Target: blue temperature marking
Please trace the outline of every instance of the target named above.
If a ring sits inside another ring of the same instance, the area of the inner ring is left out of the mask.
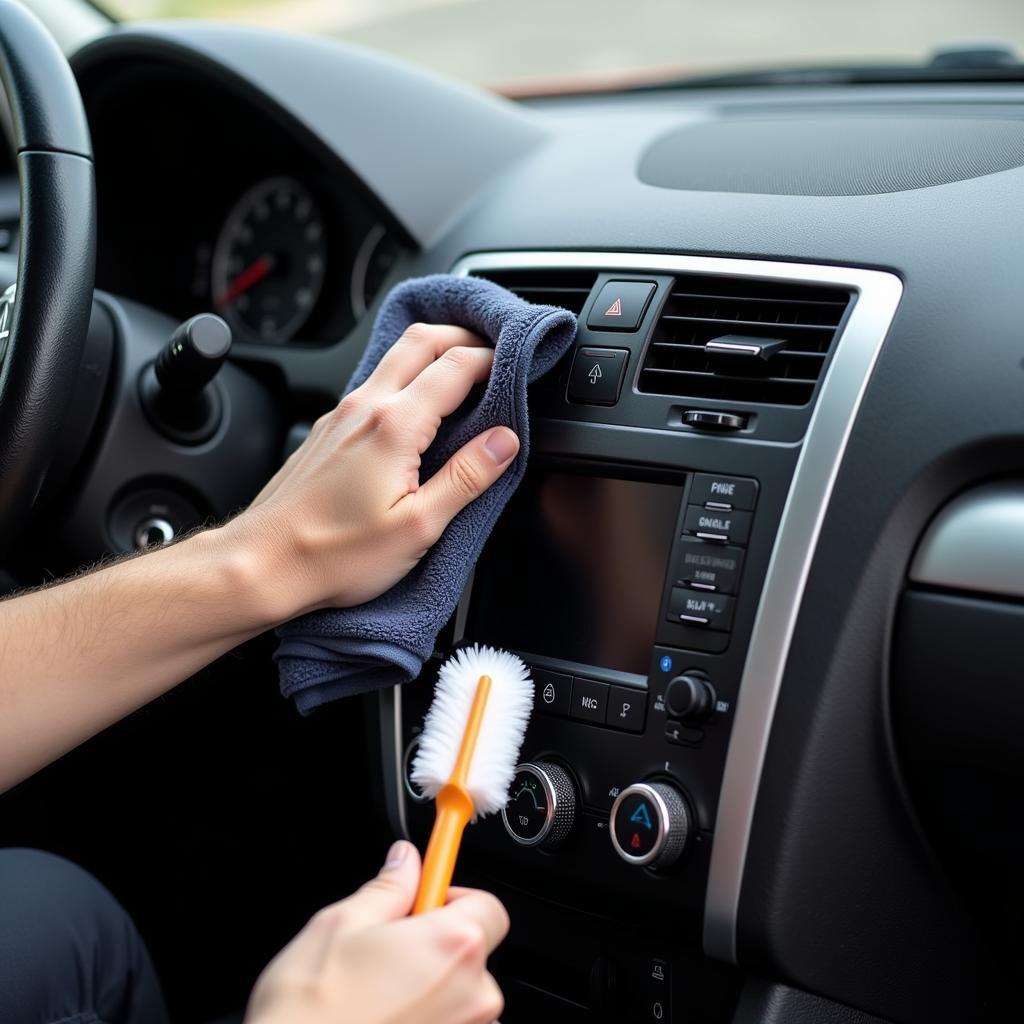
[[[630,818],[631,822],[642,824],[646,829],[651,830],[653,827],[646,802],[641,802]]]
[[[660,668],[662,672],[667,673],[671,672],[673,663],[671,657],[667,655],[663,655],[660,660]]]

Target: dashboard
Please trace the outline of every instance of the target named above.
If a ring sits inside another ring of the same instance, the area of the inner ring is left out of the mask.
[[[432,818],[407,774],[439,659],[464,642],[491,641],[517,649],[534,669],[538,701],[507,813],[471,829],[460,877],[496,890],[512,910],[513,932],[495,964],[509,1003],[506,1020],[759,1022],[807,1020],[919,1022],[1017,1018],[1020,829],[1012,809],[1020,779],[1019,627],[1024,591],[1009,552],[1021,549],[1021,268],[1024,264],[1024,87],[1013,83],[674,89],[510,103],[351,46],[220,26],[181,23],[113,31],[74,58],[94,137],[99,187],[98,286],[126,302],[117,322],[160,330],[201,309],[222,312],[237,335],[224,393],[234,419],[202,448],[157,444],[136,412],[117,420],[135,446],[107,444],[65,512],[94,541],[157,489],[192,508],[175,528],[238,508],[259,472],[235,482],[237,452],[259,434],[273,450],[336,398],[363,351],[381,292],[406,276],[442,271],[488,278],[527,298],[563,304],[580,317],[577,347],[531,391],[531,465],[526,481],[500,522],[423,678],[366,702],[381,828],[423,840]],[[117,371],[132,395],[147,354]],[[131,320],[134,301],[161,315]]]
[[[135,66],[104,77],[95,92],[96,114],[90,118],[99,183],[98,286],[139,300],[181,319],[201,311],[217,312],[229,322],[238,341],[266,345],[325,345],[344,337],[368,311],[401,251],[404,237],[372,194],[350,176],[337,172],[323,155],[279,121],[259,112],[231,91],[219,90],[213,103],[201,79],[182,70]],[[129,142],[123,134],[125,124],[135,125]]]

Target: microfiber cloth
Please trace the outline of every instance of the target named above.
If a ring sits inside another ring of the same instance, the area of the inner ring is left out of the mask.
[[[329,701],[360,692],[415,680],[433,649],[438,634],[455,609],[471,569],[499,515],[523,478],[529,451],[527,385],[552,368],[574,342],[577,318],[565,309],[528,303],[487,280],[438,275],[405,281],[392,291],[381,307],[367,349],[346,389],[346,394],[364,382],[393,343],[415,322],[458,325],[475,332],[495,346],[491,376],[477,405],[465,405],[443,421],[435,440],[422,457],[421,478],[428,479],[464,444],[488,428],[506,424],[521,439],[518,455],[501,478],[453,519],[436,544],[404,579],[378,598],[353,608],[322,610],[295,619],[277,630],[281,642],[275,654],[283,695],[293,697],[300,712],[306,714]]]

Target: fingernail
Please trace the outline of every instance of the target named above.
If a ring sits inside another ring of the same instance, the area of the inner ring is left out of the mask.
[[[517,440],[514,434],[506,429],[496,429],[485,440],[484,446],[492,460],[498,465],[508,462],[516,453],[518,449]]]
[[[400,840],[394,843],[391,847],[384,865],[384,870],[392,870],[400,866],[408,856],[410,843]]]

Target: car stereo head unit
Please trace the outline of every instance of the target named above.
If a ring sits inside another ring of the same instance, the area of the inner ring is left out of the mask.
[[[685,476],[668,482],[609,475],[589,475],[548,466],[532,468],[488,541],[475,574],[466,630],[467,636],[521,653],[526,658],[613,670],[646,678],[656,636],[659,608],[680,512]]]

